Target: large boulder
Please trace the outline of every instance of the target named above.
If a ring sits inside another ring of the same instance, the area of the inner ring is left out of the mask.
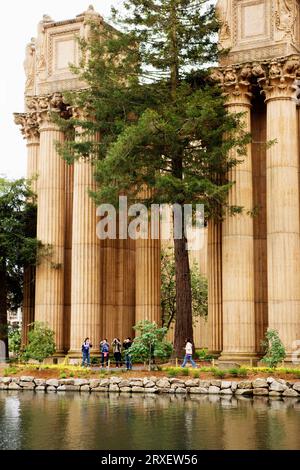
[[[300,382],[296,382],[295,384],[294,382],[293,389],[300,393]]]
[[[188,392],[191,394],[207,394],[208,392],[208,388],[204,387],[192,387],[188,389]]]
[[[269,393],[268,388],[257,388],[257,387],[253,389],[253,395],[258,396],[267,396]]]
[[[262,378],[258,378],[253,381],[253,386],[254,390],[256,388],[268,388],[268,384],[266,379]]]
[[[156,384],[157,387],[160,388],[170,388],[170,383],[168,379],[164,378],[163,379],[159,379]]]
[[[185,383],[186,387],[198,387],[199,385],[199,379],[188,379]]]
[[[298,397],[299,395],[297,391],[291,388],[287,388],[282,394],[282,396],[289,397]]]
[[[21,382],[32,382],[34,381],[34,377],[32,376],[21,376],[20,379]]]
[[[208,393],[211,394],[219,394],[220,392],[220,388],[216,386],[212,385],[208,388]]]
[[[49,379],[46,381],[46,385],[49,386],[54,387],[58,387],[59,385],[59,383],[57,379]]]
[[[242,381],[238,382],[238,389],[252,389],[252,383],[253,382],[245,380],[247,381]]]
[[[285,391],[288,387],[284,384],[279,382],[280,381],[275,380],[270,384],[269,389],[272,391],[281,392]]]
[[[135,393],[143,393],[145,390],[145,388],[140,386],[133,386],[132,388],[132,392]]]
[[[232,382],[230,381],[226,381],[222,380],[221,383],[221,389],[227,389],[231,388]]]

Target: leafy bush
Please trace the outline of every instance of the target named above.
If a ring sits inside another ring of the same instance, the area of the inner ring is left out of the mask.
[[[272,329],[268,329],[265,335],[265,340],[262,341],[262,345],[265,350],[266,355],[262,358],[262,362],[266,363],[270,367],[274,369],[277,365],[285,359],[286,355],[285,347],[280,339],[279,335],[277,330]]]
[[[67,376],[65,372],[61,372],[59,377],[60,379],[64,379],[68,377]]]
[[[181,374],[185,376],[188,376],[189,374],[189,368],[182,368]]]
[[[8,337],[9,351],[13,352],[16,357],[19,358],[21,354],[21,329],[17,327],[9,327],[8,332]]]
[[[55,353],[55,349],[54,332],[48,327],[42,323],[38,322],[34,322],[33,327],[28,333],[28,345],[26,346],[22,355],[25,361],[32,359],[37,360],[41,364],[44,359],[51,356]]]
[[[199,370],[195,370],[194,372],[193,370],[193,377],[195,378],[199,378],[200,377],[200,373]]]

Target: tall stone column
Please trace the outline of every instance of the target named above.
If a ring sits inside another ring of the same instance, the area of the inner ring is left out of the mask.
[[[70,354],[76,356],[81,355],[81,346],[85,337],[89,337],[93,345],[91,353],[99,353],[99,345],[102,334],[103,325],[102,306],[102,287],[103,289],[101,250],[101,245],[96,232],[97,219],[96,214],[96,205],[89,194],[89,190],[96,190],[96,183],[94,177],[94,169],[92,160],[80,159],[74,162],[73,218],[72,243],[72,270],[71,277],[72,281],[71,308]],[[96,135],[92,137],[81,136],[79,128],[78,133],[78,140],[90,138],[94,141],[98,139]]]
[[[49,251],[48,256],[43,256],[36,270],[36,285],[35,320],[46,323],[55,332],[56,354],[63,353],[64,294],[64,251],[65,229],[65,163],[57,151],[57,142],[63,142],[64,134],[52,120],[52,113],[61,111],[61,96],[55,94],[51,96],[37,98],[37,102],[40,128],[40,156],[38,186],[38,191],[37,238],[45,245],[49,245]]]
[[[243,212],[234,216],[226,215],[222,229],[222,273],[223,317],[223,350],[220,360],[227,360],[246,361],[256,357],[254,283],[254,254],[253,219],[247,212],[253,209],[251,145],[249,144],[246,149],[246,154],[241,159],[234,149],[231,156],[243,161],[230,170],[228,177],[230,181],[235,182],[229,193],[228,202],[230,206],[243,206]],[[249,72],[246,66],[242,71],[236,71],[229,67],[225,70],[224,84],[227,95],[227,105],[230,113],[244,113],[243,119],[246,131],[250,131],[250,116],[251,102],[250,85],[247,78]]]
[[[66,164],[65,175],[65,218],[66,222],[65,227],[65,259],[64,263],[65,267],[64,296],[65,311],[64,314],[64,348],[67,352],[70,348],[70,330],[71,308],[71,294],[72,280],[71,276],[72,266],[72,237],[73,215],[73,187],[74,169],[74,165],[70,165]]]
[[[148,239],[140,239],[136,240],[136,257],[135,261],[136,271],[136,323],[142,320],[147,320],[161,324],[160,288],[160,280],[161,276],[160,271],[160,240],[153,240],[149,237]]]
[[[299,163],[297,117],[295,94],[295,80],[299,75],[300,62],[298,57],[280,63],[275,61],[270,63],[266,78],[261,80],[266,98],[267,110],[267,141],[276,141],[267,149],[267,237],[268,265],[268,304],[269,328],[277,330],[287,352],[287,360],[290,360],[294,341],[300,339],[300,268],[299,211]]]
[[[26,176],[28,180],[31,180],[31,187],[33,192],[36,193],[37,189],[37,181],[39,157],[40,138],[36,113],[25,113],[19,114],[15,113],[15,122],[17,125],[21,125],[21,131],[27,142],[27,172]],[[27,266],[24,271],[23,301],[22,314],[22,344],[27,344],[28,338],[29,325],[34,322],[35,298],[35,267],[31,266]]]
[[[208,223],[208,242],[207,247],[208,253],[207,257],[208,261],[208,322],[210,338],[210,343],[209,348],[211,353],[217,356],[221,353],[223,346],[223,336],[222,313],[222,224],[214,220],[210,220]]]

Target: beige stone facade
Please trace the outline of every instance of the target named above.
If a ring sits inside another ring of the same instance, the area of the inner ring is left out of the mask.
[[[253,137],[241,164],[231,170],[229,177],[236,183],[229,192],[229,203],[244,207],[243,213],[233,217],[227,215],[223,223],[211,221],[205,232],[205,246],[200,252],[191,254],[199,263],[209,282],[209,321],[200,320],[195,327],[195,342],[197,347],[206,347],[222,360],[255,361],[261,353],[261,342],[267,327],[278,329],[291,359],[295,341],[300,339],[300,288],[299,131],[298,85],[300,77],[300,14],[298,0],[219,0],[217,7],[221,21],[220,46],[230,50],[213,74],[226,94],[229,113],[242,112],[245,128]],[[48,322],[55,331],[58,353],[79,355],[82,340],[88,335],[97,349],[100,337],[133,336],[132,326],[139,320],[146,318],[160,322],[160,240],[98,240],[96,234],[96,208],[86,192],[94,187],[92,163],[79,161],[70,167],[58,156],[56,142],[63,142],[65,137],[52,121],[52,112],[67,118],[71,112],[61,94],[67,90],[76,90],[85,86],[70,70],[69,63],[78,64],[80,59],[77,38],[89,35],[89,20],[92,16],[101,26],[103,19],[91,8],[69,21],[57,22],[45,15],[38,27],[38,36],[27,45],[24,65],[26,74],[25,113],[15,115],[16,123],[21,125],[28,148],[28,177],[38,175],[34,183],[38,196],[38,221],[37,236],[43,243],[51,245],[51,258],[42,260],[36,269],[35,286],[32,273],[26,273],[23,319],[23,339],[27,334],[26,325],[34,319]]]

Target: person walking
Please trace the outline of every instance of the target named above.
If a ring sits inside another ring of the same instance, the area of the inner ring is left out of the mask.
[[[92,345],[88,337],[86,337],[82,345],[82,367],[84,367],[86,361],[88,368],[90,365],[90,349],[92,346]]]
[[[112,343],[113,349],[114,358],[116,363],[116,368],[117,368],[121,367],[122,363],[122,359],[121,354],[122,346],[121,342],[119,338],[114,338]]]
[[[106,367],[108,367],[108,363],[109,353],[110,346],[106,338],[100,342],[101,361],[102,368],[104,367],[104,363]]]
[[[189,361],[192,365],[193,368],[197,368],[197,366],[195,362],[193,361],[192,357],[193,351],[193,347],[191,339],[187,338],[189,339],[186,339],[185,350],[185,355],[184,360],[181,366],[182,367],[184,368],[187,362]]]
[[[126,369],[128,370],[132,370],[132,365],[131,356],[129,352],[130,351],[128,351],[132,344],[132,341],[130,337],[128,337],[124,340],[123,345],[123,347],[125,351],[125,359]]]

